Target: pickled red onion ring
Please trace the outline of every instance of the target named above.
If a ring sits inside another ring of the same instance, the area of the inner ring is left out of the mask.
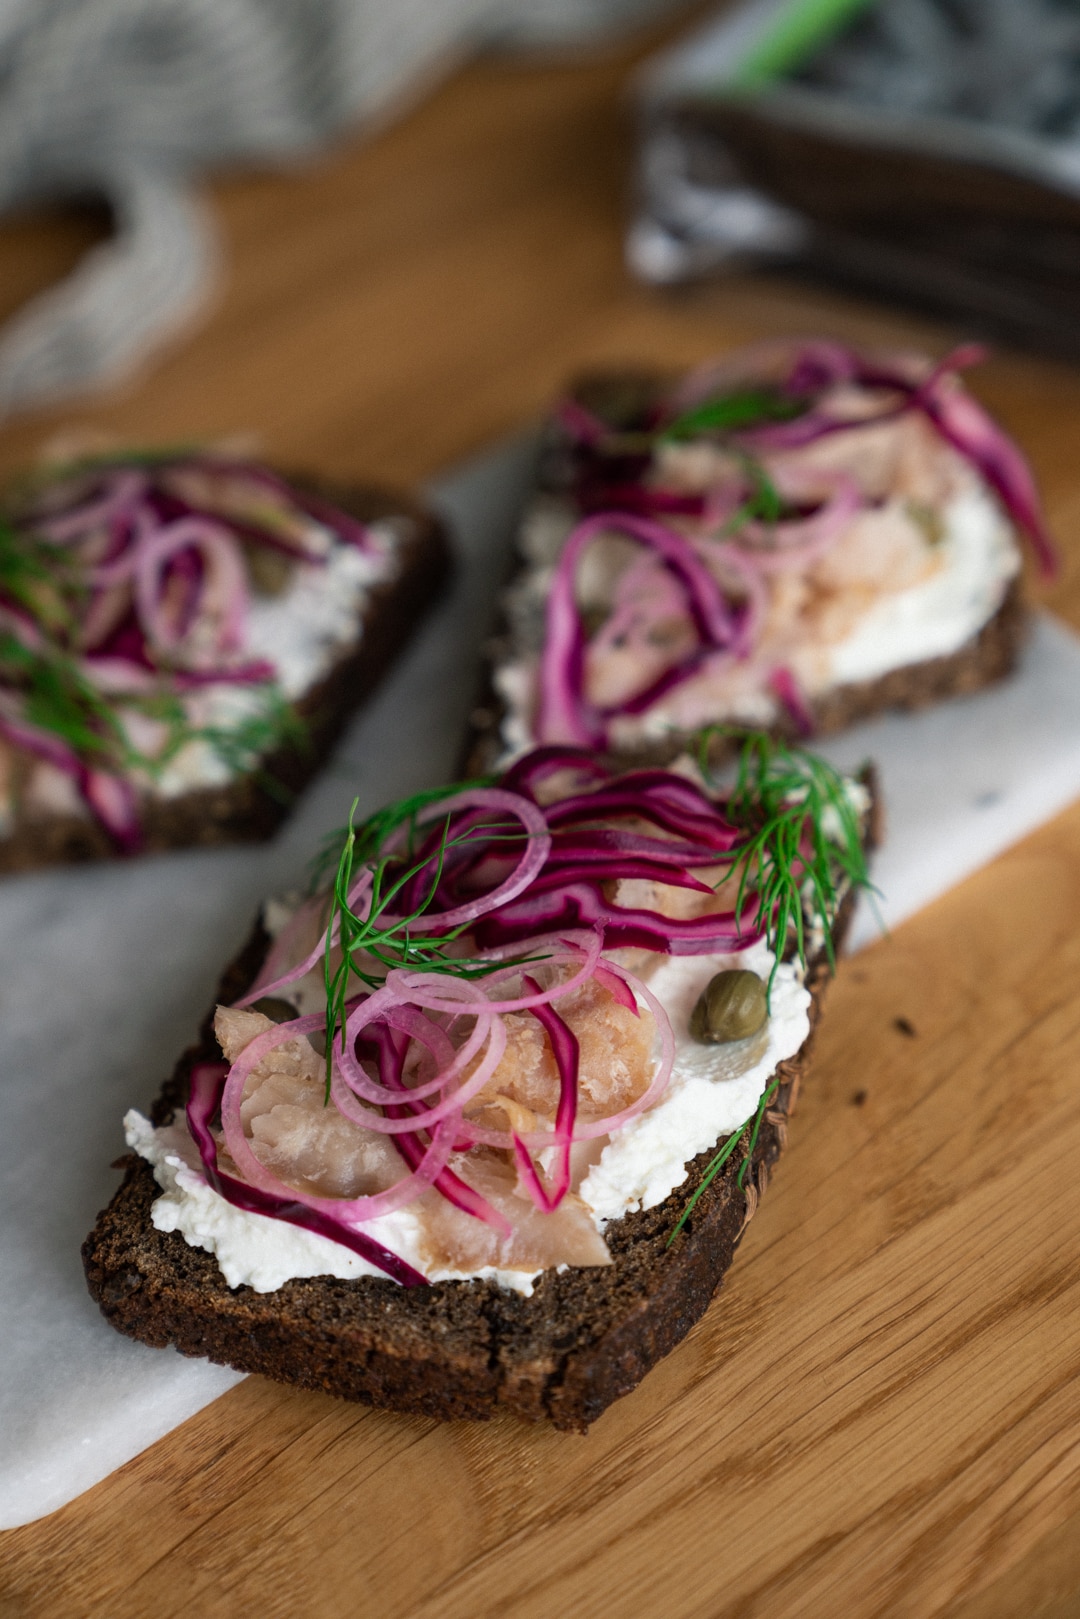
[[[473,807],[506,811],[520,820],[525,832],[525,848],[510,875],[485,894],[442,912],[426,911],[410,925],[417,936],[435,930],[461,927],[514,898],[530,886],[550,853],[551,839],[543,813],[531,800],[513,792],[492,788],[476,788],[460,792],[429,806],[426,813],[435,822],[459,809]],[[312,970],[325,957],[328,931],[324,929],[318,942],[302,961],[273,978],[264,977],[265,967],[245,996],[237,1004],[242,1007],[263,996],[276,993]],[[372,872],[364,872],[349,891],[349,904],[355,909],[363,898],[371,894]],[[336,917],[330,933],[331,949],[340,938],[340,922]],[[380,921],[390,926],[396,919],[391,912],[380,912]],[[285,948],[275,954],[278,963]]]
[[[222,1128],[227,1148],[243,1177],[253,1185],[277,1196],[288,1196],[307,1208],[337,1215],[347,1221],[361,1223],[407,1205],[438,1177],[449,1161],[455,1141],[455,1122],[452,1117],[439,1124],[422,1158],[413,1170],[384,1192],[348,1199],[322,1197],[305,1193],[285,1183],[264,1166],[251,1149],[241,1123],[240,1107],[246,1080],[265,1055],[289,1039],[321,1029],[325,1021],[322,1014],[312,1014],[273,1026],[255,1037],[232,1064],[227,1075],[221,1102]]]
[[[531,1009],[549,1039],[559,1074],[560,1090],[554,1133],[558,1157],[558,1166],[551,1188],[545,1189],[529,1156],[528,1150],[518,1134],[514,1134],[514,1151],[525,1186],[537,1207],[543,1212],[553,1212],[570,1188],[571,1174],[570,1153],[577,1110],[580,1052],[579,1042],[573,1032],[552,1006],[538,1003]],[[539,988],[531,978],[523,975],[523,983],[536,994]]]
[[[271,1194],[225,1173],[218,1168],[217,1144],[209,1125],[219,1105],[227,1064],[223,1063],[198,1063],[191,1071],[186,1115],[189,1129],[200,1155],[207,1184],[229,1203],[245,1211],[284,1220],[351,1249],[400,1285],[408,1287],[429,1285],[423,1275],[367,1234],[307,1206],[291,1197]]]
[[[738,615],[692,546],[676,531],[652,519],[622,511],[608,511],[589,516],[576,526],[563,547],[548,593],[544,645],[540,667],[539,709],[535,733],[542,743],[570,743],[588,747],[604,746],[606,733],[601,714],[588,705],[584,695],[584,658],[585,638],[574,595],[575,570],[582,552],[602,533],[626,535],[653,550],[683,587],[688,611],[697,632],[699,647],[692,660],[699,661],[704,649],[727,649],[738,637]]]
[[[352,1121],[383,1134],[394,1135],[431,1128],[447,1118],[457,1118],[470,1100],[482,1090],[502,1059],[506,1046],[506,1027],[496,1016],[483,1013],[478,1001],[476,1027],[463,1049],[424,1086],[406,1087],[401,1092],[373,1085],[354,1055],[354,1045],[369,1023],[380,1021],[409,1033],[414,1040],[424,1037],[410,1028],[408,1021],[396,1016],[393,1003],[349,1021],[345,1049],[335,1042],[332,1065],[331,1094],[340,1111]],[[386,1117],[357,1101],[354,1091],[383,1106],[400,1104],[404,1099],[413,1105],[437,1089],[445,1091],[482,1046],[488,1047],[471,1075],[437,1103],[414,1111],[406,1121]],[[369,1002],[360,1011],[368,1011]]]
[[[586,1121],[576,1120],[573,1132],[573,1142],[599,1139],[613,1132],[655,1104],[664,1093],[670,1080],[675,1058],[675,1042],[670,1020],[661,1002],[642,980],[621,965],[605,959],[604,970],[623,980],[631,994],[643,1002],[652,1013],[655,1021],[659,1046],[653,1078],[639,1098],[614,1114]],[[515,1152],[515,1133],[492,1129],[465,1118],[461,1126],[463,1134],[472,1142]],[[550,1130],[517,1132],[518,1137],[533,1153],[559,1145]]]
[[[526,889],[543,866],[551,847],[551,838],[544,815],[532,801],[519,794],[496,788],[471,788],[429,807],[427,813],[438,819],[465,808],[504,810],[521,821],[526,833],[526,848],[513,872],[493,889],[476,899],[443,911],[426,911],[411,924],[414,932],[420,933],[462,926],[508,902]],[[387,912],[386,921],[394,921],[393,915]]]

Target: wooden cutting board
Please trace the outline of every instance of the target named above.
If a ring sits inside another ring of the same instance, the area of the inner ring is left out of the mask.
[[[0,1616],[258,1615],[443,1619],[481,1614],[791,1619],[793,1615],[1061,1619],[1080,1609],[1080,806],[1076,806],[841,970],[786,1155],[719,1299],[683,1346],[582,1440],[504,1421],[456,1427],[366,1411],[251,1379],[52,1518],[0,1537]],[[538,415],[569,370],[613,360],[682,363],[766,332],[813,332],[944,349],[956,334],[792,284],[747,277],[664,297],[632,286],[620,259],[630,129],[622,88],[644,44],[567,64],[481,64],[458,74],[404,122],[297,175],[227,180],[211,191],[229,249],[229,277],[211,317],[135,383],[99,401],[8,426],[0,443],[0,466],[17,466],[47,434],[80,422],[136,440],[179,440],[254,430],[272,457],[340,476],[419,480]],[[977,375],[975,387],[1031,452],[1067,559],[1063,579],[1044,600],[1080,627],[1080,374],[1049,361],[1003,353]],[[32,217],[0,228],[0,313],[60,272],[101,228],[93,217]]]

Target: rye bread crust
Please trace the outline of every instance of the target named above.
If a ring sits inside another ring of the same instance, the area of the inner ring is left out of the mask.
[[[798,1052],[775,1070],[781,1085],[764,1117],[742,1189],[737,1181],[746,1154],[745,1141],[702,1194],[691,1217],[669,1249],[668,1242],[689,1197],[699,1184],[716,1148],[694,1159],[687,1180],[661,1204],[610,1223],[605,1233],[614,1262],[610,1267],[545,1272],[528,1299],[485,1281],[441,1283],[409,1290],[376,1278],[292,1280],[271,1294],[227,1287],[214,1257],[151,1225],[150,1207],[159,1190],[150,1165],[133,1154],[124,1159],[125,1179],[82,1247],[89,1290],[114,1328],[155,1347],[174,1344],[181,1352],[375,1406],[441,1418],[487,1419],[499,1411],[582,1433],[612,1402],[628,1392],[689,1332],[718,1289],[787,1138],[787,1124],[808,1066],[829,971],[822,950],[809,968],[810,1034]],[[210,1013],[196,1045],[185,1052],[151,1112],[154,1124],[169,1123],[186,1098],[189,1072],[195,1063],[220,1057]],[[269,942],[259,927],[223,978],[218,999],[235,1002],[253,980]],[[847,931],[854,895],[843,901],[833,933],[838,948]],[[877,796],[866,835],[869,847],[877,841]]]
[[[810,701],[814,736],[830,735],[890,710],[915,711],[957,696],[970,694],[1008,676],[1015,669],[1030,625],[1020,577],[1011,581],[996,612],[979,631],[955,653],[904,666],[873,679],[839,686]],[[464,761],[463,775],[478,775],[493,768],[502,751],[501,728],[507,710],[493,682],[497,666],[514,655],[513,635],[507,616],[502,612],[487,652]],[[664,374],[627,371],[595,374],[581,378],[571,390],[572,396],[614,427],[630,426],[676,378]],[[617,768],[667,764],[684,752],[695,733],[673,732],[667,736],[607,755]],[[537,484],[538,492],[563,493],[568,485],[563,456],[551,449],[542,459]],[[798,740],[792,722],[784,719],[773,729]],[[520,556],[515,559],[509,584],[523,573],[527,565]]]
[[[392,577],[372,587],[365,609],[360,640],[342,654],[323,678],[294,705],[307,731],[302,745],[288,744],[265,756],[258,771],[237,776],[226,785],[202,788],[171,798],[148,795],[141,801],[142,853],[261,840],[271,837],[289,813],[293,801],[320,769],[352,713],[371,694],[442,589],[449,572],[450,554],[445,527],[431,512],[403,496],[376,489],[348,489],[299,476],[291,481],[321,494],[365,523],[394,518],[400,533],[398,569]],[[0,875],[60,864],[119,858],[115,845],[98,822],[88,815],[42,813],[19,816],[9,834],[0,841]]]

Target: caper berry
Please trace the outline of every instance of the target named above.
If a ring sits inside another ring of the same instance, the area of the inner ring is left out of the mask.
[[[293,558],[281,551],[252,542],[244,546],[244,554],[248,575],[253,588],[257,594],[270,597],[280,596],[289,588],[295,571],[296,563]]]
[[[701,1043],[716,1044],[737,1041],[756,1034],[764,1025],[768,1016],[766,984],[750,970],[727,970],[716,973],[697,1000],[690,1017],[689,1026],[691,1036]]]
[[[291,1021],[299,1017],[299,1011],[294,1005],[284,998],[270,996],[260,998],[252,1004],[251,1010],[261,1013],[276,1023]]]

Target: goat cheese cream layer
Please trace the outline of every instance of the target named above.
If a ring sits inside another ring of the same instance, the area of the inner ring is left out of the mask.
[[[576,1188],[599,1230],[627,1213],[656,1206],[685,1181],[691,1160],[752,1117],[776,1067],[799,1050],[809,1034],[810,997],[797,964],[781,964],[773,984],[770,1017],[759,1035],[727,1045],[703,1045],[690,1037],[689,1019],[696,1000],[715,973],[728,968],[747,968],[767,980],[774,959],[764,941],[739,953],[659,958],[647,982],[669,1015],[677,1050],[671,1080],[658,1104],[612,1133]],[[345,1279],[384,1273],[344,1247],[286,1222],[235,1208],[207,1185],[197,1151],[183,1121],[157,1130],[134,1109],[124,1119],[128,1145],[151,1164],[162,1193],[152,1205],[151,1218],[157,1230],[179,1232],[189,1244],[213,1253],[229,1287],[247,1285],[261,1293],[275,1290],[290,1279],[327,1275]],[[486,1267],[470,1272],[429,1269],[420,1261],[420,1216],[408,1206],[364,1224],[360,1229],[426,1275],[429,1281],[488,1280],[529,1295],[539,1273]]]
[[[813,699],[839,687],[875,680],[892,671],[958,653],[995,616],[1022,564],[1014,528],[987,487],[970,477],[940,509],[940,534],[931,547],[933,567],[921,580],[904,588],[869,592],[852,628],[838,639],[797,642],[787,650],[791,669],[805,695]],[[722,718],[750,725],[771,725],[781,713],[777,699],[748,666],[747,679],[733,684],[728,666],[713,691],[707,671],[676,688],[641,713],[616,719],[611,730],[615,745],[629,747]],[[554,561],[576,519],[569,505],[548,500],[538,502],[527,522],[522,545],[530,564],[514,590],[527,616],[540,617],[551,588]],[[502,729],[503,764],[535,744],[531,716],[535,705],[538,655],[511,658],[495,669],[494,686],[505,707]]]

